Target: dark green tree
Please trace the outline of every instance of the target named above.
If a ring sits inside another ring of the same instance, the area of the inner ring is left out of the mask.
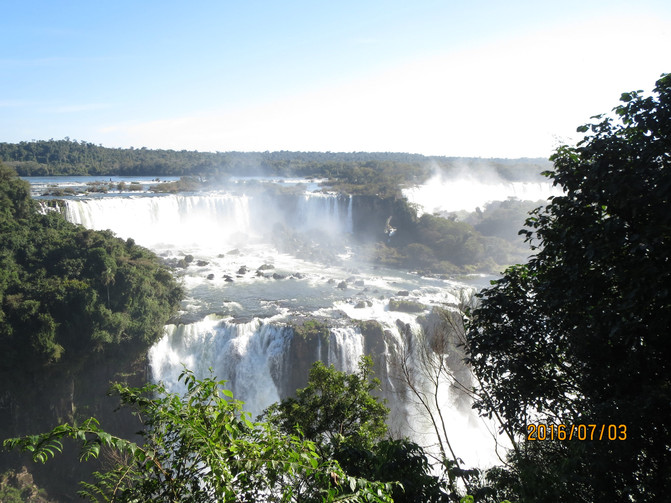
[[[573,425],[596,425],[593,439],[544,441],[530,441],[512,456],[512,469],[492,472],[499,484],[508,487],[513,497],[526,501],[663,501],[671,495],[671,297],[671,105],[671,76],[664,74],[649,97],[640,91],[623,94],[613,114],[594,117],[594,122],[577,130],[586,134],[576,147],[562,146],[551,159],[555,168],[546,174],[565,192],[531,214],[525,232],[535,251],[527,264],[512,267],[480,295],[480,305],[472,314],[468,331],[471,366],[485,386],[486,398],[476,403],[483,414],[497,413],[508,428],[524,439],[531,424]],[[619,439],[606,441],[609,432]]]
[[[389,409],[371,393],[380,390],[380,381],[373,377],[373,364],[370,357],[362,357],[358,372],[352,374],[336,371],[333,366],[327,367],[320,361],[315,362],[310,370],[307,388],[297,390],[295,398],[288,398],[268,408],[265,413],[269,420],[288,433],[300,431],[309,439],[315,441],[325,455],[329,455],[343,444],[363,448],[369,448],[388,431],[385,422]]]

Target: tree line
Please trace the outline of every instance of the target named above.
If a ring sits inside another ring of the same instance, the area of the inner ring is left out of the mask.
[[[367,185],[390,182],[418,183],[426,179],[434,166],[450,170],[466,165],[477,175],[480,169],[492,169],[504,178],[517,180],[532,177],[546,167],[547,161],[540,159],[491,159],[425,156],[416,154],[382,152],[378,153],[359,152],[347,153],[319,152],[207,152],[138,148],[110,148],[84,141],[66,139],[60,140],[36,140],[17,143],[0,143],[0,161],[15,169],[20,176],[88,175],[95,176],[198,176],[214,178],[236,175],[240,176],[271,175],[316,177],[337,180],[345,186],[352,186],[364,192]]]

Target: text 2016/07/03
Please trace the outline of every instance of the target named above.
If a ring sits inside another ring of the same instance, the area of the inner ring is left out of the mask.
[[[579,440],[583,441],[588,440],[626,440],[627,436],[627,427],[623,424],[541,424],[529,424],[527,427],[527,440],[532,441],[559,440]]]

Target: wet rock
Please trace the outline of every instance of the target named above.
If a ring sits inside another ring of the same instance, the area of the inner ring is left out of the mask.
[[[337,288],[342,290],[346,290],[348,286],[346,281],[340,281],[342,282],[338,283]]]
[[[208,280],[213,280],[215,276],[214,274],[208,274],[207,277]]]
[[[426,308],[424,305],[418,302],[401,299],[389,299],[389,311],[397,311],[409,313],[416,313],[424,311]]]
[[[196,264],[198,266],[203,267],[209,265],[209,262],[202,260],[198,260]]]
[[[364,280],[359,279],[361,280],[356,280],[354,283],[355,286],[358,286],[363,287],[364,285]]]
[[[403,322],[399,319],[398,320],[397,318],[396,323],[397,328],[401,334],[407,335],[411,333],[411,330],[410,325]]]
[[[372,301],[368,300],[361,300],[355,305],[355,309],[362,309],[368,307],[372,307]]]
[[[286,279],[286,276],[278,273],[273,273],[272,277],[274,278],[272,279],[279,280]]]
[[[361,333],[364,337],[364,341],[366,354],[381,355],[385,352],[385,333],[380,323],[374,320],[361,321],[359,325]]]
[[[396,293],[397,296],[406,296],[406,297],[410,295],[410,292],[407,290],[401,290]]]
[[[271,264],[263,263],[257,270],[257,271],[261,271],[275,269],[275,266]]]
[[[193,255],[189,255],[191,254],[187,255],[186,255],[183,260],[188,264],[190,264],[194,259]]]
[[[328,284],[334,284],[336,283],[335,279],[332,278],[328,280],[327,283]]]
[[[241,266],[237,272],[237,274],[242,275],[246,274],[248,271],[248,269],[245,265]]]

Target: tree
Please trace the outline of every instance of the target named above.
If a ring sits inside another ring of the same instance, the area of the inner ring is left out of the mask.
[[[297,391],[296,398],[288,398],[268,408],[264,413],[270,423],[277,425],[286,434],[301,432],[316,445],[316,450],[323,459],[334,459],[351,475],[382,483],[401,482],[392,487],[393,501],[398,503],[422,501],[428,503],[448,501],[449,497],[443,480],[434,475],[426,453],[422,447],[407,439],[396,439],[384,438],[387,433],[386,421],[389,409],[371,394],[380,387],[379,380],[373,377],[371,357],[364,356],[360,359],[358,372],[350,374],[336,370],[333,366],[327,367],[321,362],[315,362],[310,372],[307,387]],[[452,491],[455,487],[449,486],[447,490]]]
[[[467,415],[475,398],[486,400],[486,393],[479,384],[477,378],[463,360],[468,347],[464,326],[464,314],[473,306],[474,296],[463,293],[457,304],[447,304],[442,308],[434,307],[429,315],[419,318],[422,330],[413,331],[406,325],[404,333],[407,343],[393,352],[392,363],[399,390],[404,392],[414,414],[412,426],[423,424],[432,430],[434,444],[425,448],[434,452],[428,456],[434,459],[434,470],[440,469],[443,473],[444,486],[453,494],[464,490],[478,501],[483,501],[491,492],[479,469],[466,466],[462,457],[466,457],[466,453],[455,446],[457,439],[466,436],[463,425],[455,424],[448,413],[446,407],[456,407]],[[491,433],[491,444],[500,460],[508,447],[517,448],[514,438],[504,427],[500,433],[505,433],[507,437],[501,446],[492,426]],[[496,417],[497,425],[501,426],[500,418]]]
[[[671,488],[671,346],[669,342],[671,263],[671,76],[664,74],[649,97],[639,92],[624,93],[613,115],[594,116],[595,122],[577,129],[587,135],[575,147],[561,146],[552,158],[555,168],[545,174],[564,189],[564,195],[552,199],[546,207],[535,210],[527,220],[525,234],[535,253],[526,264],[510,267],[498,281],[480,294],[480,305],[472,313],[468,328],[469,360],[476,374],[484,384],[487,398],[476,403],[482,413],[503,417],[504,426],[524,439],[539,424],[557,426],[597,425],[586,440],[527,441],[522,450],[512,455],[513,470],[497,472],[496,479],[524,501],[653,501],[668,498]]]
[[[307,387],[296,391],[296,398],[288,398],[268,408],[264,413],[272,423],[276,424],[288,434],[299,430],[309,439],[316,442],[323,454],[327,456],[337,450],[342,443],[361,448],[370,448],[376,440],[383,437],[388,429],[385,422],[389,409],[370,393],[380,388],[380,381],[373,377],[372,360],[368,357],[362,357],[359,363],[359,372],[352,374],[336,371],[333,366],[327,367],[320,361],[315,362],[310,370]]]
[[[233,399],[231,392],[220,388],[225,383],[209,378],[198,380],[188,370],[180,376],[187,388],[184,396],[168,393],[162,385],[148,385],[143,388],[131,388],[117,384],[113,389],[120,396],[122,404],[133,407],[143,422],[142,445],[111,435],[100,428],[99,423],[93,417],[79,425],[63,424],[44,434],[5,440],[4,447],[17,448],[31,452],[35,461],[45,462],[63,449],[63,439],[70,438],[82,442],[81,459],[96,458],[105,448],[114,466],[105,472],[96,472],[96,483],[83,483],[80,495],[92,501],[123,502],[149,501],[168,502],[251,502],[334,501],[347,496],[347,501],[391,502],[391,484],[377,483],[348,476],[335,461],[319,456],[314,443],[295,434],[284,434],[268,423],[252,422],[242,408],[242,403]]]

